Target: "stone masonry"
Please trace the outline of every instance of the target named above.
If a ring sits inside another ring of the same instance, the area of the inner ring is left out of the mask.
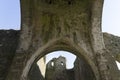
[[[52,59],[52,60],[47,63],[46,71],[45,80],[95,80],[95,77],[92,71],[92,70],[88,64],[86,64],[86,62],[82,59],[78,57],[77,58],[74,63],[74,67],[71,69],[67,69],[66,66],[66,62],[65,57],[59,56],[61,57],[55,58]]]
[[[47,65],[46,70],[45,80],[69,80],[67,76],[66,62],[66,61],[65,57],[59,56],[61,57],[55,58],[54,58],[50,61],[49,61]]]
[[[5,80],[5,79],[10,68],[10,66],[12,62],[13,58],[15,54],[16,48],[18,46],[17,43],[18,45],[19,33],[20,35],[19,31],[11,30],[0,30],[0,39],[1,37],[0,41],[1,39],[0,43],[1,41],[0,56],[0,61],[1,59],[0,64],[0,68],[1,66],[0,71],[0,80]],[[106,48],[110,51],[113,56],[115,56],[119,55],[120,51],[119,47],[120,45],[119,46],[120,41],[120,38],[116,36],[106,33],[103,34],[103,35]],[[69,73],[73,73],[73,70],[70,71],[72,72],[69,72],[70,70],[67,72]],[[116,58],[115,58],[118,62],[120,60]],[[114,68],[113,64],[112,67]],[[114,71],[114,70],[115,69],[111,70]],[[118,46],[115,45],[117,44]],[[6,48],[5,46],[6,44]],[[8,50],[9,48],[9,52]],[[38,70],[39,72],[39,69]],[[119,74],[120,76],[120,73]]]
[[[8,35],[3,36],[3,30],[1,34],[0,34],[2,37],[0,47],[0,68],[0,79],[3,80],[30,80],[29,73],[35,63],[41,58],[47,54],[53,51],[62,50],[68,51],[80,57],[89,65],[91,70],[90,71],[94,73],[95,80],[120,80],[119,71],[115,62],[115,60],[119,60],[119,55],[118,51],[113,55],[111,50],[113,50],[111,48],[106,46],[108,44],[103,40],[108,40],[103,37],[103,35],[101,29],[102,11],[104,0],[20,0],[21,10],[21,27],[19,40],[16,30],[9,33],[7,30],[4,34],[10,34]],[[118,44],[111,43],[109,44],[114,44],[114,45],[113,49],[118,50]],[[4,72],[5,70],[5,74],[3,74]],[[5,37],[6,39],[3,38]]]

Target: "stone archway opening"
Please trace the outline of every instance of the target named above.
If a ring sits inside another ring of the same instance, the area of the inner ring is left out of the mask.
[[[33,64],[28,74],[29,80],[96,80],[95,76],[89,64],[81,57],[79,57],[73,53],[67,51],[63,51],[59,50],[60,51],[54,51],[49,53],[38,60]]]
[[[69,69],[73,68],[74,66],[74,62],[76,58],[76,55],[75,55],[70,52],[66,51],[60,51],[62,50],[58,51],[55,51],[50,53],[46,55],[46,64],[51,60],[53,60],[51,59],[56,57],[57,58],[60,56],[62,56],[66,58],[66,68]],[[62,62],[61,63],[62,65]]]

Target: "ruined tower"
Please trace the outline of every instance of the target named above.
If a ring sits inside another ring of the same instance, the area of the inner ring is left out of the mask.
[[[59,56],[61,57],[55,58],[54,58],[50,61],[48,63],[46,69],[46,75],[44,76],[46,76],[45,80],[69,80],[67,76],[66,62],[66,61],[65,57]]]
[[[29,79],[28,75],[34,64],[34,63],[42,57],[50,52],[58,50],[65,50],[71,52],[79,57],[86,62],[87,66],[88,64],[92,70],[93,74],[94,74],[95,80],[120,80],[117,67],[115,64],[115,59],[114,59],[106,48],[104,44],[103,35],[101,31],[101,23],[102,13],[103,1],[105,0],[20,0],[21,8],[21,25],[20,36],[17,48],[14,57],[12,61],[12,64],[8,71],[7,76],[4,78],[7,80],[29,80]]]

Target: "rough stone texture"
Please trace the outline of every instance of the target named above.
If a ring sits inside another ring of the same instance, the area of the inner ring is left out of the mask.
[[[116,36],[113,35],[108,33],[104,33],[103,36],[104,34],[104,42],[106,47],[110,52],[113,58],[114,56],[115,60],[117,60],[120,64],[120,37]]]
[[[19,32],[20,31],[10,30],[0,30],[0,80],[5,80],[6,77],[8,73],[8,71],[10,68],[10,66],[11,64],[16,51],[17,46],[18,46]]]
[[[47,65],[46,70],[45,80],[69,80],[67,74],[66,65],[66,61],[65,57],[59,56],[61,57],[55,58],[54,58],[50,61],[49,61]]]
[[[21,79],[19,80],[24,80],[28,79],[28,74],[30,70],[33,63],[46,54],[52,51],[57,50],[66,50],[72,52],[80,57],[81,56],[86,60],[92,69],[94,74],[96,78],[96,80],[115,80],[111,78],[110,70],[111,70],[109,63],[111,61],[104,55],[107,54],[103,40],[103,36],[101,30],[101,22],[102,12],[103,0],[21,0],[21,15],[22,15],[21,19],[22,19],[20,40],[18,48],[14,59],[12,63],[17,63],[12,65],[11,69],[7,77],[7,80],[16,80],[16,78]],[[22,62],[18,62],[16,61],[22,60]]]
[[[57,58],[54,58],[50,61],[47,63],[46,71],[45,80],[75,80],[74,71],[74,69],[66,69],[66,58],[61,56]]]
[[[117,60],[119,63],[119,59],[120,47],[120,43],[119,45],[120,41],[120,38],[116,36],[110,35],[112,34],[105,33],[103,34],[104,36],[103,35],[104,39],[105,46],[108,51],[109,52],[105,55],[108,60],[109,60],[108,65],[109,63],[109,67],[108,68],[110,69],[111,77],[114,77],[114,80],[120,80],[120,71],[119,71],[117,67],[116,69],[116,65],[115,61]],[[119,79],[116,78],[119,77]],[[109,54],[111,55],[108,55]]]
[[[103,40],[103,35],[101,31],[101,22],[102,14],[103,0],[20,0],[21,8],[21,31],[19,44],[9,72],[7,77],[6,80],[28,80],[28,75],[34,63],[43,56],[50,52],[57,50],[64,50],[69,51],[82,58],[87,61],[87,63],[91,68],[96,78],[96,80],[120,80],[120,78],[116,76],[112,76],[116,74],[117,74],[117,67],[115,64],[115,60],[112,57],[110,53],[105,47]],[[2,49],[1,51],[9,51],[4,48]],[[114,65],[114,67],[111,67],[111,65]],[[111,71],[113,70],[114,72]]]
[[[9,69],[12,62],[13,57],[15,53],[17,47],[19,36],[19,31],[11,30],[0,30],[0,39],[1,37],[0,42],[1,42],[0,44],[1,44],[0,48],[1,46],[0,51],[0,61],[1,59],[0,64],[0,68],[1,66],[0,71],[0,80],[5,80],[6,74],[7,76],[8,69]],[[119,48],[120,48],[119,42],[120,44],[120,38],[116,36],[106,33],[103,34],[103,35],[106,48],[108,49],[112,56],[113,55],[117,61],[119,61],[118,57],[115,56],[118,56],[120,52]],[[67,72],[68,75],[72,76],[74,71],[73,69],[69,70]],[[112,66],[112,70],[111,74],[112,74],[114,78],[114,75],[118,75],[119,77],[120,73],[119,75],[117,74],[113,74],[114,69],[114,65],[110,65]],[[72,78],[69,79],[73,80]],[[29,79],[32,80],[34,79]],[[115,80],[117,80],[116,78]],[[69,74],[70,73],[72,74]]]
[[[74,68],[70,69],[66,69],[66,62],[65,57],[59,56],[61,57],[55,58],[54,58],[50,61],[47,63],[46,71],[45,80],[96,80],[96,79],[92,70],[85,60],[84,60],[81,58],[77,57],[77,58],[74,63]]]
[[[96,80],[96,79],[92,70],[88,64],[82,59],[77,57],[76,61],[75,59],[74,67],[74,71],[75,79],[73,80]]]
[[[104,79],[107,75],[102,73],[104,72],[104,73],[108,72],[107,69],[108,68],[103,68],[107,70],[104,70],[102,69],[105,64],[106,66],[106,62],[102,61],[101,59],[97,61],[98,64],[103,63],[105,63],[101,65],[100,64],[98,69],[95,63],[96,61],[94,60],[95,56],[94,54],[100,54],[101,57],[101,52],[103,52],[102,37],[100,33],[100,22],[102,6],[102,0],[93,1],[89,0],[72,0],[74,1],[68,0],[51,0],[49,3],[49,0],[35,0],[37,1],[29,0],[25,0],[27,1],[21,0],[22,16],[22,32],[20,40],[20,45],[18,50],[19,52],[17,53],[22,53],[24,54],[26,52],[30,54],[30,56],[28,56],[28,61],[26,61],[26,64],[30,61],[31,65],[30,63],[29,66],[32,65],[32,60],[34,60],[35,56],[34,58],[32,57],[38,49],[39,48],[44,48],[44,45],[49,44],[47,49],[50,50],[54,49],[58,50],[59,49],[66,49],[72,51],[76,51],[75,49],[73,50],[71,49],[74,48],[76,48],[71,45],[77,46],[75,47],[80,49],[79,50],[77,54],[80,56],[82,54],[85,58],[85,56],[89,57],[88,56],[91,58],[86,58],[89,62],[89,63],[93,69],[94,67],[94,72],[99,79],[100,74],[98,74],[99,72],[97,69],[103,70],[103,72],[101,72],[101,77],[102,75]],[[22,79],[26,79],[27,73],[29,68],[27,68],[28,65],[23,65],[23,70],[24,70],[22,75],[23,75]],[[40,53],[39,51],[40,55],[45,55],[44,53]],[[53,42],[53,44],[50,44],[50,42]],[[51,49],[50,48],[50,46],[52,46]],[[22,74],[18,74],[19,76]],[[20,72],[18,73],[22,73],[23,72]],[[10,76],[15,76],[13,75],[12,75]],[[92,50],[94,49],[95,51]]]
[[[67,69],[67,72],[68,80],[75,80],[75,76],[74,69]]]

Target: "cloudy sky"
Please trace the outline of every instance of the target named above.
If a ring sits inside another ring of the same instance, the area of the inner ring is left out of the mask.
[[[0,29],[14,29],[19,30],[20,28],[20,5],[19,0],[0,0]],[[104,4],[103,14],[102,21],[102,30],[103,32],[107,32],[115,35],[120,36],[120,21],[119,23],[120,19],[120,0],[103,0],[105,1]],[[120,64],[119,65],[120,67]]]

